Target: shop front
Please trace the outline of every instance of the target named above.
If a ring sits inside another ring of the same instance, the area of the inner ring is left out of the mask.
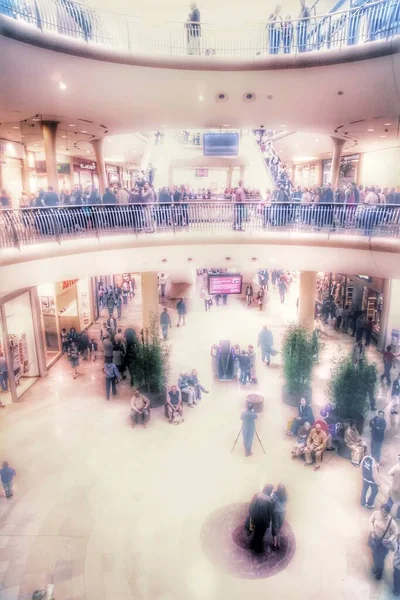
[[[24,392],[36,381],[38,377],[47,374],[43,359],[43,349],[40,338],[39,331],[38,308],[36,290],[35,288],[9,295],[0,301],[0,357],[5,358],[6,368],[2,373],[0,381],[0,400],[5,404],[18,401]]]
[[[15,142],[11,142],[4,139],[0,139],[0,189],[5,190],[10,199],[10,207],[15,209],[19,208],[19,204],[23,188],[22,160],[24,159],[24,149],[23,145]]]
[[[105,167],[106,168],[107,180],[109,187],[114,187],[119,184],[122,184],[121,177],[120,168],[118,167],[119,166],[106,164]]]
[[[61,350],[61,332],[64,327],[68,333],[72,327],[79,332],[87,328],[93,321],[93,315],[90,284],[88,277],[80,280],[75,279],[54,283],[41,284],[37,289],[39,298],[41,327],[47,369],[59,358]]]
[[[321,163],[313,162],[314,163],[296,164],[293,167],[293,183],[295,187],[300,186],[303,188],[312,188],[320,186],[321,173],[320,164]]]
[[[350,155],[345,155],[341,157],[338,183],[338,187],[343,187],[350,183],[356,182],[357,184],[360,159],[360,154],[352,154]],[[332,159],[322,160],[323,178],[323,183],[324,185],[330,181],[330,178]]]
[[[99,179],[97,169],[97,163],[94,161],[83,159],[74,159],[73,164],[73,171],[74,185],[79,185],[84,190],[89,187],[99,189]]]
[[[58,187],[60,191],[63,190],[71,190],[72,183],[71,178],[71,166],[68,157],[64,156],[57,156]],[[41,188],[46,190],[48,186],[46,167],[46,160],[35,160],[35,172],[36,178],[35,187],[34,192]]]

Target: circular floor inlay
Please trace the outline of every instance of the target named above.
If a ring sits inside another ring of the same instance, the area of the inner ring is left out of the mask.
[[[285,523],[280,536],[280,548],[276,550],[271,549],[272,537],[269,529],[264,539],[265,543],[265,549],[263,553],[257,554],[249,548],[251,539],[244,530],[244,524],[249,508],[249,504],[232,504],[220,508],[209,515],[202,527],[201,538],[203,548],[210,560],[233,576],[244,578],[266,578],[274,575],[281,571],[288,565],[294,554],[296,546],[295,537],[289,525]]]

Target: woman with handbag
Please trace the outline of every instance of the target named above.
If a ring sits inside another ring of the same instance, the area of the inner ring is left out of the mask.
[[[376,579],[380,580],[382,577],[385,559],[396,538],[397,532],[396,526],[390,514],[390,507],[386,504],[384,504],[379,511],[375,511],[371,517],[370,522],[372,529],[368,541],[368,545],[372,551],[373,565],[372,571]]]

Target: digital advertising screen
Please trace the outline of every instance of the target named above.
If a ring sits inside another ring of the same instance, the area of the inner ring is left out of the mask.
[[[213,295],[218,294],[241,294],[242,290],[242,276],[239,274],[231,274],[223,275],[217,274],[215,275],[209,275],[208,282],[208,288],[209,294]]]
[[[239,133],[230,132],[226,133],[205,133],[203,136],[203,152],[204,156],[238,156],[239,152]]]

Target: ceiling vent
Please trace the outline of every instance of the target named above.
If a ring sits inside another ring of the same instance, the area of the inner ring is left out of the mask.
[[[226,102],[228,99],[228,95],[222,92],[221,92],[216,95],[216,101],[219,102]]]
[[[243,98],[245,102],[254,102],[256,98],[256,95],[253,93],[249,92],[244,94]]]

